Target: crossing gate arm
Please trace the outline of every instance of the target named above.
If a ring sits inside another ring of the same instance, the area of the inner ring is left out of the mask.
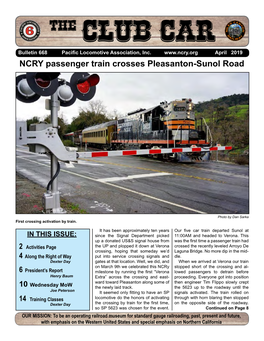
[[[202,152],[219,151],[230,150],[233,148],[230,146],[217,146],[213,147],[205,148],[200,147],[196,147],[176,148],[152,149],[127,150],[105,151],[101,151],[81,152],[77,152],[77,159],[80,158],[106,157],[117,156],[145,155],[160,154],[183,153],[189,153]]]

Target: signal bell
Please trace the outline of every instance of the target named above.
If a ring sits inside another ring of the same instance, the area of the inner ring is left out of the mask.
[[[72,75],[72,76],[70,80],[70,84],[73,94],[80,100],[84,101],[88,101],[94,97],[96,90],[96,85],[99,83],[100,79],[98,75],[96,74],[90,75],[89,73],[85,72],[77,72]]]

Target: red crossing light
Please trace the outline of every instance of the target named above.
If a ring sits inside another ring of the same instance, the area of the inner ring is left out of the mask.
[[[52,95],[56,92],[59,85],[58,81],[58,77],[61,73],[56,73],[50,72],[52,73],[38,72],[30,72],[26,74],[27,81],[31,89],[36,93],[41,96],[48,96]]]
[[[88,101],[88,100],[92,99],[95,94],[96,90],[96,85],[99,83],[100,79],[98,75],[96,74],[91,75],[88,73],[84,72],[84,73],[80,72],[78,73],[74,73],[71,78],[70,83],[72,90],[72,91],[77,98],[84,101]]]
[[[89,93],[88,92],[90,88],[90,85],[88,81],[84,81],[83,83],[77,84],[77,88],[79,91],[80,92],[83,94]]]
[[[36,78],[35,80],[38,86],[42,88],[46,88],[50,85],[50,81],[48,80],[44,80],[41,78]]]

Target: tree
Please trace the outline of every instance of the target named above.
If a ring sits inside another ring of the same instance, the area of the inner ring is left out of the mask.
[[[88,110],[91,112],[95,113],[96,115],[99,114],[107,115],[107,111],[105,106],[104,106],[102,101],[100,100],[96,100],[94,101],[90,101],[88,104]]]
[[[60,113],[59,117],[58,118],[58,133],[61,139],[66,134],[67,130],[67,123],[64,118],[63,113]],[[45,122],[50,123],[51,123],[51,119],[50,115],[47,115],[44,119]]]
[[[29,130],[30,125],[36,123],[40,123],[40,118],[36,116],[35,116],[31,119],[27,120],[27,130]]]
[[[234,121],[233,127],[232,134],[230,137],[230,141],[236,148],[241,149],[246,148],[249,144],[249,112],[248,109],[243,120],[236,118]]]
[[[79,110],[79,114],[78,116],[73,118],[72,122],[68,128],[68,131],[73,131],[82,130],[90,126],[110,121],[109,120],[107,116],[106,108],[105,107],[100,100],[96,100],[98,101],[90,101],[88,105],[88,108],[80,108]]]

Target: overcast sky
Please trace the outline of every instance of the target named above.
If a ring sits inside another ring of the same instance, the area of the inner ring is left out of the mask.
[[[249,93],[248,73],[103,73],[98,73],[100,77],[100,82],[97,86],[96,93],[92,100],[101,100],[111,118],[116,111],[121,118],[128,112],[133,111],[139,108],[149,108],[154,106],[165,100],[170,101],[183,98],[190,98],[196,103],[218,98],[224,96],[235,94]],[[49,111],[45,110],[45,97],[41,97],[38,101],[30,104],[26,104],[17,100],[16,107],[16,114],[17,120],[26,120],[36,116],[43,118],[49,114]],[[86,108],[90,103],[78,100],[70,107],[61,107],[60,111],[67,123],[71,123],[73,117],[78,116],[79,108]],[[71,77],[72,73],[61,73],[60,77],[69,81]]]

